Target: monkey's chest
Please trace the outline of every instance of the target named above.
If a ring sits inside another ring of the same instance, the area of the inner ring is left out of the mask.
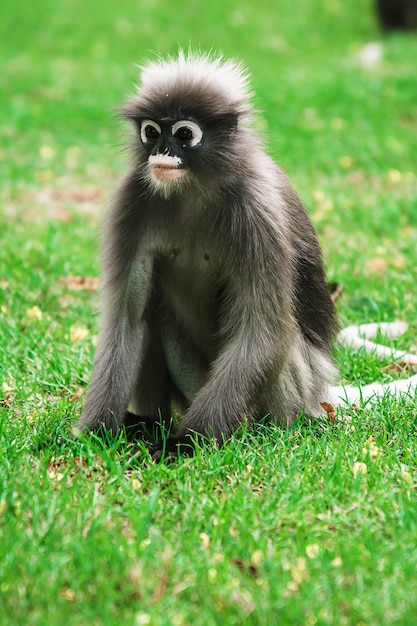
[[[159,274],[159,292],[160,304],[193,336],[207,342],[213,335],[218,317],[219,299],[219,284],[216,260],[212,252],[206,247],[199,245],[196,241],[195,245],[181,246],[174,245],[162,264]]]

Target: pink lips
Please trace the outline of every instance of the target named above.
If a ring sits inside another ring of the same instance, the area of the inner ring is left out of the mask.
[[[181,167],[181,161],[179,158],[166,155],[156,155],[149,157],[150,170],[153,177],[161,182],[168,182],[177,180],[184,176],[187,171]]]

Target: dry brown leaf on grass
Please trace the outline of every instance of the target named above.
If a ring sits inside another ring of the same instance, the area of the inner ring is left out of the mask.
[[[83,396],[84,392],[84,388],[78,388],[76,392],[73,395],[72,393],[71,400],[74,401],[75,401],[79,399]]]
[[[102,197],[103,191],[100,187],[85,187],[87,188],[65,189],[53,189],[51,194],[52,200],[65,201],[69,201],[79,203],[87,202],[91,202],[97,200]]]
[[[387,260],[381,257],[376,257],[369,260],[366,264],[365,268],[367,274],[377,274],[382,275],[386,273],[388,269],[388,264]]]
[[[69,602],[74,603],[76,602],[76,596],[75,592],[72,588],[66,587],[62,589],[61,589],[59,593],[59,596]]]
[[[169,576],[168,575],[168,569],[166,565],[160,575],[154,592],[152,598],[152,603],[157,604],[164,598],[168,585]]]
[[[56,206],[58,207],[53,207],[51,210],[51,217],[67,224],[69,224],[73,221],[74,217],[70,212],[61,206]]]
[[[83,327],[70,326],[70,339],[72,343],[77,343],[86,339],[89,335],[90,334],[88,329]]]
[[[60,278],[57,283],[59,287],[65,287],[71,290],[76,291],[84,290],[89,291],[96,291],[98,288],[99,279],[95,277],[66,276]]]
[[[12,405],[12,396],[10,392],[8,392],[0,401],[0,406],[1,406],[5,408],[10,408]]]
[[[333,424],[336,420],[336,414],[335,409],[332,404],[331,404],[327,402],[322,402],[324,403],[321,403],[322,408],[326,411],[329,421]]]
[[[407,375],[414,374],[417,370],[417,364],[405,361],[398,361],[400,362],[395,362],[387,365],[382,368],[383,372],[389,371],[396,374],[409,374]]]
[[[52,457],[48,464],[48,470],[47,474],[49,479],[55,483],[60,483],[65,477],[66,481],[66,484],[71,484],[76,474],[82,472],[86,477],[91,478],[96,477],[104,472],[103,459],[98,455],[94,455],[94,464],[89,462],[85,457],[75,457],[71,459],[56,459]]]

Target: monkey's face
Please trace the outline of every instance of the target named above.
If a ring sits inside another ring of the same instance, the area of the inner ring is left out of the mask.
[[[233,155],[236,133],[238,125],[238,114],[228,111],[214,112],[212,107],[194,107],[175,102],[168,110],[158,110],[157,106],[153,106],[153,111],[149,110],[136,111],[131,117],[136,127],[139,141],[138,154],[144,175],[152,191],[168,196],[174,190],[180,191],[185,186],[209,193],[218,188],[231,171],[236,171],[236,159]]]
[[[140,122],[140,136],[142,144],[148,155],[148,164],[151,177],[156,184],[164,184],[178,181],[186,176],[190,166],[190,152],[199,151],[203,138],[203,129],[198,123],[190,119],[179,120],[174,122],[166,121],[157,121],[149,119],[145,119]]]

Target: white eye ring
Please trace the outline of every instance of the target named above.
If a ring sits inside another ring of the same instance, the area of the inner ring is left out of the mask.
[[[197,145],[201,142],[203,136],[203,132],[200,126],[196,123],[190,120],[182,120],[175,123],[172,127],[172,135],[176,135],[181,128],[187,129],[192,132],[189,138],[183,140],[185,145],[193,147]],[[181,141],[181,137],[178,137],[180,141]]]
[[[161,127],[155,122],[151,120],[146,119],[141,122],[141,127],[140,132],[142,143],[146,144],[153,140],[146,136],[146,129],[150,127],[155,130],[156,130],[158,135],[161,135]],[[153,138],[156,139],[157,137]]]

